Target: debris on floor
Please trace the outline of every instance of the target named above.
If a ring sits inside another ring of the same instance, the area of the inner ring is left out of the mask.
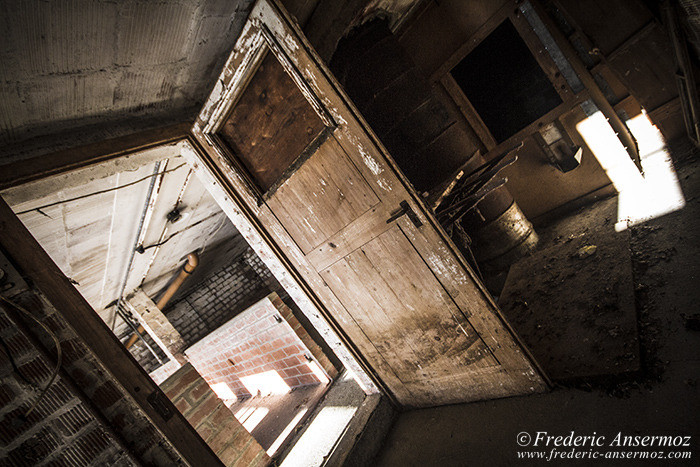
[[[615,215],[616,200],[608,199],[553,224],[539,229],[541,242],[537,250],[511,267],[499,303],[506,317],[550,378],[563,381],[629,373],[639,371],[640,364],[633,284],[628,232],[615,232],[614,223],[604,221]]]

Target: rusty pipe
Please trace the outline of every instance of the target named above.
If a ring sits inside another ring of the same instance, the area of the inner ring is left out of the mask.
[[[199,257],[196,251],[187,255],[187,261],[173,282],[169,286],[156,304],[156,307],[161,310],[163,309],[182,285],[187,278],[194,272],[199,263]],[[135,343],[141,333],[145,330],[143,326],[140,325],[137,329],[138,332],[133,334],[126,343],[125,346],[128,349]]]

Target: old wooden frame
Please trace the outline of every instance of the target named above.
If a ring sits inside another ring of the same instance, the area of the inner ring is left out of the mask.
[[[545,116],[560,115],[569,110],[571,106],[581,102],[580,95],[575,94],[535,34],[515,6],[508,2],[493,15],[442,65],[438,68],[431,78],[432,82],[439,82],[448,94],[455,102],[465,118],[480,139],[487,152],[498,151],[506,146],[512,146],[512,140],[520,140],[536,131],[537,125],[531,124],[519,131],[505,142],[498,143],[469,100],[449,72],[499,26],[505,21],[510,21],[563,102],[549,112]],[[533,123],[538,123],[544,120],[543,116]]]
[[[197,139],[191,137],[178,144],[182,155],[187,161],[230,220],[285,289],[346,368],[352,371],[357,381],[368,395],[379,391],[376,378],[369,375],[370,367],[358,359],[358,354],[336,326],[329,322],[320,302],[290,263],[284,252],[278,248],[235,189],[227,180],[219,166],[210,158]],[[239,177],[236,189],[248,188],[245,181]],[[251,191],[251,197],[255,200],[253,204],[257,205],[257,201]]]
[[[203,130],[209,143],[226,151],[229,159],[242,174],[247,187],[258,197],[258,204],[270,197],[297,169],[311,154],[315,148],[321,145],[332,133],[337,125],[329,113],[305,82],[301,80],[291,61],[286,55],[268,28],[262,26],[261,34],[256,37],[256,43],[249,54],[243,59],[244,65],[244,71],[233,82],[250,79],[268,53],[273,52],[279,59],[283,67],[301,91],[325,126],[321,133],[311,141],[301,156],[296,159],[284,172],[280,178],[267,190],[263,191],[254,180],[247,169],[233,152],[229,150],[217,133],[225,120],[225,116],[229,114],[240,98],[240,94],[236,95],[226,94],[225,98],[227,105],[217,108],[210,123]],[[244,89],[246,84],[240,83],[239,89]]]
[[[336,138],[341,138],[360,148],[367,171],[376,166],[376,171],[387,169],[382,189],[391,191],[391,187],[400,181],[404,186],[410,186],[382,145],[369,128],[292,20],[275,1],[260,1],[251,15],[250,26],[241,34],[237,48],[229,59],[222,74],[221,82],[213,91],[193,127],[193,133],[198,147],[192,148],[201,152],[199,169],[207,180],[207,186],[213,186],[218,193],[215,197],[229,203],[229,218],[242,217],[242,234],[255,228],[264,239],[259,255],[264,260],[273,255],[282,265],[281,278],[292,275],[295,283],[288,291],[303,309],[307,302],[318,310],[316,319],[323,318],[351,352],[353,359],[370,375],[377,386],[385,388],[383,381],[374,375],[372,368],[345,333],[336,319],[350,319],[336,298],[287,232],[266,203],[262,204],[211,134],[220,122],[233,96],[232,83],[245,84],[252,60],[263,41],[259,32],[264,25],[262,18],[268,19],[279,41],[288,39],[290,29],[297,34],[305,53],[295,56],[297,62],[294,71],[309,83],[316,95],[323,96],[323,105],[335,119],[343,123],[335,132]],[[467,263],[415,192],[409,188],[407,202],[424,224],[430,224],[432,242],[445,245],[433,259],[450,265],[439,269],[438,275],[447,281],[451,280],[449,271],[464,271],[476,287],[471,298],[485,301],[491,311],[483,316],[479,314],[469,316],[484,329],[491,329],[483,337],[498,354],[504,367],[518,367],[522,355],[516,356],[523,346]],[[536,380],[540,378],[541,370],[525,350],[523,353],[531,369],[529,374]],[[514,381],[506,377],[501,383],[501,391],[513,390]],[[470,298],[465,294],[460,295],[454,290],[456,299],[467,309]],[[497,340],[492,330],[502,326],[506,331],[507,337]],[[362,147],[376,149],[381,157],[381,162],[363,151]],[[542,381],[534,381],[527,386],[532,391],[544,388]],[[479,374],[492,375],[493,369],[486,369]],[[192,154],[192,161],[196,164],[197,154]],[[264,219],[266,226],[262,226],[260,219]],[[291,44],[293,50],[300,46]],[[428,243],[422,246],[430,250]],[[478,392],[476,385],[472,390]]]
[[[524,20],[515,5],[508,3],[492,16],[431,76],[431,80],[441,84],[454,101],[487,150],[485,159],[535,132],[540,124],[564,114],[573,107],[590,98],[606,117],[637,166],[641,167],[636,141],[612,106],[607,100],[590,72],[578,56],[570,43],[559,30],[537,0],[530,0],[531,5],[578,76],[586,90],[574,94],[549,55],[543,48],[542,44]],[[449,71],[470,52],[500,24],[506,19],[510,19],[561,97],[564,102],[544,116],[501,144],[494,144],[495,140],[465,95],[450,76]]]

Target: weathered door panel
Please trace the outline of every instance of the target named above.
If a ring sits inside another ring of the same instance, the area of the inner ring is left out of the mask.
[[[365,366],[400,403],[411,406],[427,406],[533,392],[545,388],[542,378],[469,268],[455,252],[433,218],[405,182],[393,162],[366,127],[300,33],[279,6],[267,0],[258,1],[217,85],[192,130],[206,153],[203,161],[224,178],[231,190],[316,297],[327,319],[345,338]]]

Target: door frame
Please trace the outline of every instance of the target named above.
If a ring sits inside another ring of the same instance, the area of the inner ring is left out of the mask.
[[[288,258],[269,235],[241,198],[235,187],[230,183],[220,169],[201,146],[193,134],[177,143],[180,153],[230,220],[277,280],[299,307],[305,316],[345,367],[353,376],[365,393],[369,395],[381,392],[391,397],[391,394],[351,342],[332,318],[313,291],[292,265]]]
[[[277,0],[259,0],[237,42],[243,50],[235,49],[228,58],[221,75],[193,126],[194,147],[200,151],[199,161],[204,164],[210,177],[205,185],[222,187],[218,197],[225,202],[232,200],[235,204],[229,217],[242,215],[245,219],[244,230],[250,226],[257,230],[259,238],[264,240],[264,249],[260,257],[265,260],[267,251],[271,251],[283,268],[276,268],[283,279],[287,273],[295,279],[290,284],[290,295],[297,299],[291,291],[298,292],[302,301],[310,300],[314,306],[302,310],[310,317],[319,311],[367,375],[397,404],[396,398],[337,322],[344,317],[336,317],[321,298],[321,289],[326,284],[320,279],[304,277],[304,271],[311,266],[302,259],[294,241],[284,232],[284,227],[275,220],[271,226],[264,227],[258,217],[275,217],[231,161],[211,133],[221,122],[253,75],[251,71],[260,57],[260,49],[270,45],[265,32],[272,33],[274,40],[287,44],[291,34],[295,43],[288,48],[303,48],[303,54],[294,59],[291,77],[298,82],[297,74],[303,78],[302,93],[311,95],[310,104],[319,99],[332,118],[342,123],[335,131],[359,147],[365,163],[370,169],[381,164],[372,158],[379,155],[382,164],[407,190],[407,199],[419,219],[430,226],[435,233],[432,239],[442,242],[446,248],[439,248],[439,261],[446,274],[457,266],[474,285],[474,293],[487,303],[492,313],[480,317],[483,326],[488,322],[498,323],[507,334],[498,342],[494,335],[490,336],[492,348],[508,347],[513,354],[520,352],[528,367],[528,377],[540,380],[528,389],[533,392],[552,386],[545,374],[504,316],[491,296],[420,196],[413,188],[327,67],[311,46],[298,26]],[[272,19],[270,29],[264,24],[263,17]],[[371,155],[365,153],[363,147],[372,148]],[[279,242],[274,240],[273,235],[284,238]],[[238,91],[230,83],[239,83]],[[252,16],[259,7],[258,17]],[[280,59],[284,67],[290,66]]]
[[[205,441],[181,413],[171,404],[171,417],[165,421],[158,409],[150,404],[147,395],[163,392],[133,357],[31,234],[3,198],[2,191],[39,180],[55,177],[123,158],[132,158],[144,153],[170,151],[185,158],[220,207],[265,263],[346,368],[350,370],[365,393],[369,395],[382,393],[372,377],[365,372],[365,366],[358,364],[342,339],[337,336],[321,314],[302,284],[297,283],[294,271],[288,268],[283,257],[268,244],[263,232],[255,223],[253,217],[246,216],[243,202],[227,195],[223,186],[217,182],[217,175],[208,169],[205,153],[201,150],[191,132],[192,123],[180,123],[50,154],[4,165],[0,183],[0,250],[49,302],[80,338],[114,379],[144,412],[152,423],[170,442],[183,458],[193,465],[223,465]]]

